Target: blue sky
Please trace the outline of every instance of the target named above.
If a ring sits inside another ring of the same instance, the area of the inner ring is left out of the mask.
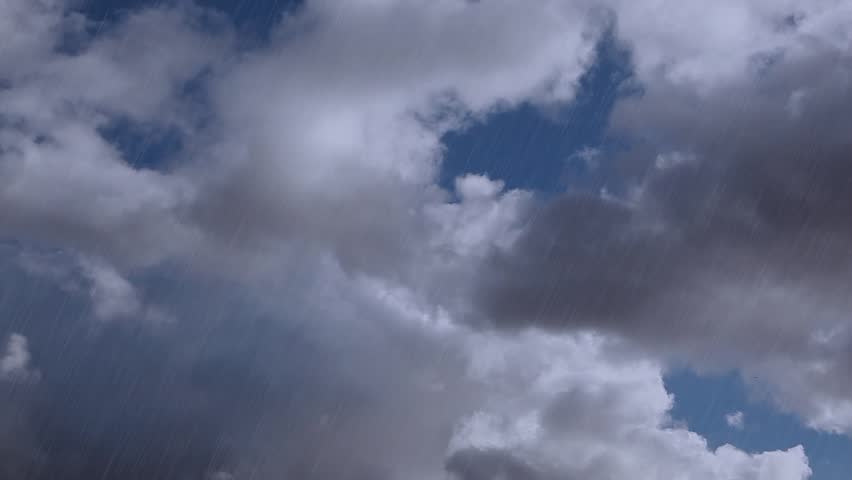
[[[203,0],[196,4],[211,8],[225,15],[247,35],[265,38],[271,28],[280,20],[282,15],[291,12],[302,4],[302,0],[271,0],[249,1]],[[152,6],[163,2],[153,2],[149,0],[85,0],[77,9],[93,19],[113,20],[128,12]]]
[[[636,93],[631,82],[630,53],[611,36],[607,36],[597,45],[598,59],[579,80],[577,98],[568,104],[546,110],[529,104],[489,115],[484,122],[477,122],[460,132],[450,132],[442,139],[447,148],[442,169],[442,184],[451,185],[449,180],[463,173],[482,173],[503,180],[508,188],[524,188],[549,193],[563,192],[567,189],[587,189],[596,190],[606,186],[618,188],[619,179],[606,163],[606,155],[599,155],[593,163],[581,156],[583,151],[599,151],[605,153],[621,147],[617,138],[607,138],[607,124],[613,105],[619,98]]]
[[[852,451],[852,443],[847,436],[817,432],[802,425],[801,421],[793,415],[780,412],[759,392],[749,391],[737,373],[719,374],[699,374],[686,370],[671,372],[666,379],[667,390],[675,395],[674,407],[671,413],[674,420],[687,422],[690,428],[706,437],[712,449],[727,442],[749,451],[762,451],[783,448],[789,444],[802,443],[809,457],[814,479],[844,479],[852,463],[847,452]],[[741,411],[744,415],[744,425],[742,429],[733,428],[725,421],[725,415]]]

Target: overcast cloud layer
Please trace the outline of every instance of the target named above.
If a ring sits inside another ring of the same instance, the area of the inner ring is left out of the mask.
[[[806,451],[798,445],[771,452],[746,452],[728,444],[713,451],[701,436],[672,421],[663,376],[672,361],[703,369],[736,369],[768,389],[774,403],[815,429],[852,434],[852,337],[848,327],[851,229],[852,75],[852,5],[845,1],[488,1],[309,0],[281,19],[264,43],[247,42],[222,13],[187,2],[167,2],[126,12],[103,24],[60,0],[6,0],[0,4],[0,168],[0,477],[14,479],[396,479],[521,480],[580,479],[801,480],[811,477]],[[633,91],[617,101],[609,130],[627,146],[603,159],[619,171],[612,190],[568,192],[546,199],[479,174],[461,175],[450,192],[438,185],[444,135],[526,102],[550,111],[569,105],[605,34],[630,51]],[[167,134],[180,137],[179,147],[150,160],[124,154],[115,131],[153,141]]]

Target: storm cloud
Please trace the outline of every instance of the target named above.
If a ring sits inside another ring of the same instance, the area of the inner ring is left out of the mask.
[[[233,16],[204,2],[133,3],[97,18],[78,2],[10,0],[0,4],[0,414],[0,477],[14,479],[445,479],[587,479],[804,480],[811,474],[806,451],[795,443],[767,453],[727,445],[709,449],[707,440],[669,418],[674,400],[662,381],[671,361],[761,375],[776,402],[818,429],[848,432],[852,425],[849,338],[846,328],[849,228],[849,74],[852,67],[842,21],[851,14],[842,2],[816,1],[797,9],[794,2],[662,2],[647,11],[622,1],[362,1],[310,0],[276,10],[264,35],[247,34]],[[625,149],[593,151],[618,176],[605,192],[572,190],[550,199],[482,172],[458,172],[449,184],[440,183],[446,136],[523,105],[551,112],[569,107],[605,41],[616,41],[628,51],[631,88],[619,93],[608,131]]]
[[[628,182],[618,195],[572,192],[542,206],[515,246],[495,253],[483,271],[478,297],[488,316],[499,326],[510,328],[534,326],[550,329],[591,329],[613,332],[698,361],[728,368],[740,362],[762,364],[772,357],[828,364],[832,376],[848,368],[848,323],[844,313],[851,307],[844,287],[850,281],[852,192],[852,143],[846,133],[852,125],[850,78],[852,59],[846,51],[809,38],[801,43],[765,58],[754,58],[746,75],[699,93],[658,77],[647,78],[641,93],[620,102],[611,120],[611,134],[624,137],[631,147],[613,156]],[[841,413],[834,419],[813,420],[829,429],[846,429],[848,419]],[[849,387],[829,387],[838,402],[845,403]]]

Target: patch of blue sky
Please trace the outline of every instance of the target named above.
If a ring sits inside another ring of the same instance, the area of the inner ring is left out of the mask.
[[[621,147],[617,139],[608,136],[606,130],[610,114],[617,99],[631,93],[632,70],[629,52],[611,35],[605,35],[597,47],[596,61],[579,80],[576,98],[558,111],[545,111],[529,103],[490,115],[485,120],[460,131],[449,132],[443,139],[446,149],[440,182],[446,188],[452,190],[454,177],[467,173],[485,174],[491,178],[502,180],[508,188],[520,188],[532,190],[544,195],[557,193],[570,188],[599,189],[618,182],[607,159],[610,151]]]
[[[270,31],[284,15],[294,11],[303,4],[305,0],[195,0],[196,4],[204,7],[211,8],[223,14],[236,26],[241,33],[266,39]],[[110,22],[121,18],[125,12],[163,5],[173,4],[177,0],[83,0],[77,10],[96,22]]]
[[[782,412],[766,401],[765,396],[748,388],[739,374],[733,373],[700,375],[688,370],[680,369],[670,372],[665,379],[666,389],[676,397],[671,414],[674,422],[685,422],[689,429],[707,438],[709,448],[714,449],[724,444],[730,444],[750,452],[758,452],[789,448],[799,444],[803,445],[814,473],[811,480],[846,480],[852,470],[852,439],[846,436],[821,432],[808,428],[795,416]],[[742,412],[742,426],[730,425],[725,416]]]
[[[118,117],[100,129],[99,133],[117,149],[126,163],[136,169],[167,170],[171,160],[179,152],[183,146],[182,134],[177,128],[158,125],[144,125],[122,117]]]
[[[122,153],[122,157],[131,167],[160,170],[167,169],[171,162],[180,152],[184,145],[181,130],[169,125],[142,124],[126,117],[115,117],[99,130],[100,135]],[[196,0],[196,4],[217,11],[239,31],[243,45],[247,48],[267,40],[270,30],[284,15],[294,12],[303,4],[303,0]],[[77,5],[77,10],[91,20],[89,27],[91,36],[109,30],[109,25],[122,19],[127,13],[159,6],[173,4],[175,0],[86,0]],[[206,80],[209,72],[204,70],[181,87],[181,100],[191,104],[198,115],[193,119],[202,124],[206,119],[204,115],[206,104]],[[57,49],[72,54],[85,46],[86,39],[67,37]],[[212,32],[221,27],[221,22],[210,21],[209,26]]]

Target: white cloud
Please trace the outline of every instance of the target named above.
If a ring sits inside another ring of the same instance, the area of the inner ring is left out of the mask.
[[[169,314],[156,306],[147,304],[141,299],[138,290],[114,268],[100,260],[92,258],[81,258],[79,262],[82,269],[82,276],[88,280],[89,286],[88,290],[95,316],[99,319],[105,321],[130,317],[138,319],[154,324],[166,323],[172,320]]]
[[[794,0],[754,0],[748,1],[726,0],[709,3],[698,1],[656,0],[648,2],[635,2],[616,0],[607,3],[613,7],[618,17],[620,34],[632,45],[638,72],[643,79],[652,79],[661,76],[676,84],[686,85],[703,93],[749,76],[759,65],[761,60],[778,54],[799,55],[813,40],[843,47],[849,48],[850,33],[838,26],[848,22],[852,16],[852,8],[844,0],[818,0],[805,2]],[[795,17],[799,19],[795,28],[788,22]]]
[[[79,14],[65,14],[63,1],[14,2],[7,4],[19,18],[2,29],[23,29],[22,51],[5,53],[21,57],[19,61],[0,63],[0,104],[5,120],[0,131],[0,200],[5,206],[0,215],[0,234],[73,248],[88,254],[99,254],[123,264],[149,264],[186,249],[186,243],[196,238],[192,228],[177,218],[177,211],[191,193],[191,185],[173,176],[132,168],[119,152],[102,138],[98,131],[113,115],[128,116],[137,121],[173,122],[181,103],[174,97],[180,85],[210,62],[212,52],[217,52],[221,41],[203,36],[193,25],[196,11],[190,8],[148,10],[104,31],[77,53],[60,53],[53,49],[67,29],[83,36]],[[152,42],[167,41],[169,45],[151,49],[139,42],[138,37]]]
[[[558,338],[530,334],[514,340],[495,338],[490,340],[476,339],[471,355],[478,358],[476,378],[500,392],[491,396],[491,403],[459,425],[451,445],[452,452],[479,451],[502,452],[539,474],[538,478],[578,478],[600,479],[633,477],[652,479],[670,478],[764,480],[775,479],[801,480],[809,477],[810,471],[803,449],[797,445],[783,451],[749,454],[728,444],[711,451],[701,436],[672,424],[668,414],[673,399],[664,389],[660,366],[623,350],[623,346],[599,336],[591,335]],[[473,469],[472,459],[467,459],[466,469]],[[467,479],[462,470],[460,478]]]
[[[745,417],[743,411],[735,411],[725,415],[725,420],[728,426],[734,429],[741,430],[744,428],[744,423]]]
[[[40,372],[31,366],[31,356],[29,349],[28,341],[26,337],[17,333],[13,333],[8,336],[4,350],[0,359],[0,377],[4,380],[19,383],[37,382],[40,377]]]
[[[55,33],[60,23],[62,3],[60,0],[9,0],[0,5],[0,30],[3,34],[5,40],[0,48],[0,64],[7,66],[15,65],[19,66],[42,60],[49,52],[51,46],[50,37]]]

